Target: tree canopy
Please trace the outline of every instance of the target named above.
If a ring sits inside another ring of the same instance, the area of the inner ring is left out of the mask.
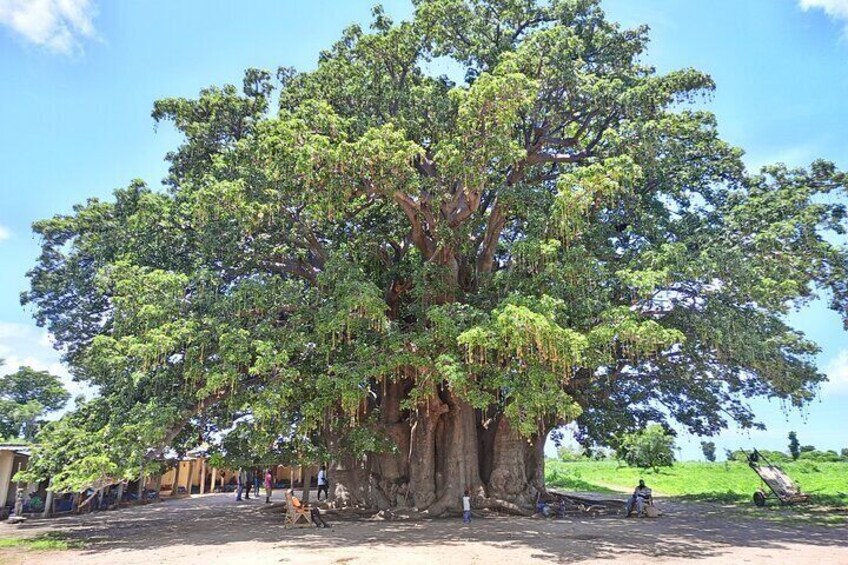
[[[742,165],[742,151],[719,138],[715,116],[704,108],[715,85],[709,76],[690,68],[661,74],[641,61],[648,42],[648,28],[625,29],[607,19],[595,0],[415,0],[413,19],[395,23],[377,6],[369,29],[353,24],[319,59],[313,72],[247,70],[243,85],[205,88],[196,99],[170,98],[155,102],[152,117],[181,131],[184,142],[167,156],[171,168],[161,191],[134,180],[108,201],[90,199],[72,211],[34,224],[43,249],[22,299],[56,338],[76,376],[100,389],[95,427],[137,452],[231,429],[243,417],[267,449],[292,440],[333,461],[337,497],[378,506],[407,503],[436,512],[458,503],[461,490],[505,507],[526,505],[542,486],[542,447],[551,428],[575,420],[583,442],[609,444],[626,432],[674,421],[698,435],[711,435],[733,422],[743,427],[760,426],[746,400],[763,395],[799,406],[813,398],[823,376],[812,361],[818,347],[787,323],[787,314],[821,296],[848,322],[848,253],[831,236],[846,233],[845,174],[824,160],[796,170],[777,163],[752,174]],[[449,62],[463,76],[435,76],[432,62]]]
[[[42,418],[48,413],[63,408],[70,397],[60,379],[46,371],[37,371],[29,367],[23,366],[13,373],[0,377],[0,440],[17,438],[21,439],[32,440],[42,422]]]

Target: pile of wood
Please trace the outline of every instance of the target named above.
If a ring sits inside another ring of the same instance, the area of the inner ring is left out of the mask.
[[[623,498],[611,498],[602,494],[563,492],[550,489],[540,497],[541,501],[547,503],[551,509],[554,516],[564,513],[573,514],[589,513],[595,515],[617,515],[622,513],[626,502]]]

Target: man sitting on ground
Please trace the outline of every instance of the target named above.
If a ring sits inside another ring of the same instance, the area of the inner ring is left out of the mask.
[[[638,486],[628,501],[626,507],[626,517],[630,517],[632,513],[635,504],[637,511],[637,517],[644,515],[646,505],[652,504],[652,492],[650,488],[646,487],[644,480],[640,480]]]
[[[294,494],[293,488],[288,491],[291,495],[292,505],[296,510],[309,510],[312,522],[316,526],[327,528],[328,526],[320,514],[320,510],[316,507],[303,504]]]

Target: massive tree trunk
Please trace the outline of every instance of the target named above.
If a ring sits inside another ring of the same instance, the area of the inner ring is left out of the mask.
[[[500,414],[481,423],[480,413],[448,388],[442,388],[423,401],[408,416],[390,407],[381,410],[385,433],[398,449],[384,453],[371,453],[361,459],[342,457],[332,463],[330,470],[336,504],[340,506],[355,505],[378,509],[409,507],[435,515],[460,510],[463,493],[467,490],[477,505],[494,507],[524,514],[532,510],[538,493],[544,489],[544,452],[545,430],[529,438],[522,437]],[[397,402],[396,392],[403,389],[402,383],[389,386],[383,400],[391,405]]]

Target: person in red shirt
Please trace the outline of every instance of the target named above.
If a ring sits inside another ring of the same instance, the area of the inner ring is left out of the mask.
[[[270,499],[272,494],[272,475],[270,469],[268,469],[265,474],[264,483],[266,494],[266,503],[270,503]]]

